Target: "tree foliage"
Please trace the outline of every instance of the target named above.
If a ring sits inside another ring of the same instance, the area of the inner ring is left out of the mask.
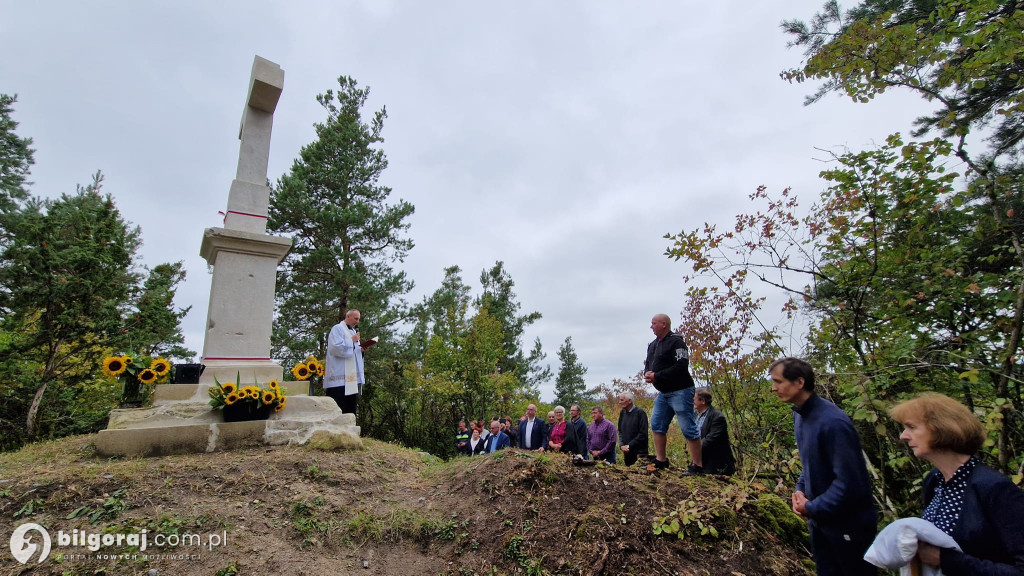
[[[412,309],[416,321],[401,344],[401,365],[395,364],[384,386],[373,388],[370,410],[371,416],[366,429],[375,437],[419,447],[439,456],[454,455],[453,434],[459,419],[485,419],[500,415],[520,414],[530,400],[535,400],[535,393],[524,379],[514,360],[528,358],[517,347],[510,353],[509,340],[503,328],[535,315],[518,316],[519,306],[511,289],[513,282],[500,263],[481,275],[482,292],[474,297],[458,266],[446,267],[441,286]]]
[[[102,176],[97,174],[92,184],[52,201],[29,200],[12,224],[12,240],[0,256],[0,307],[5,311],[4,328],[16,335],[6,353],[37,366],[36,391],[27,409],[25,424],[27,437],[35,436],[36,416],[48,385],[80,366],[82,351],[117,341],[124,326],[123,310],[138,276],[133,267],[133,259],[139,243],[139,231],[122,219],[111,198],[100,194]]]
[[[500,322],[504,337],[504,345],[505,354],[499,363],[499,370],[504,373],[514,373],[530,388],[535,390],[537,385],[550,379],[551,373],[549,366],[539,364],[547,357],[542,351],[539,339],[535,339],[534,346],[528,354],[522,347],[522,336],[526,327],[541,319],[542,315],[538,312],[520,315],[519,311],[521,307],[513,290],[514,284],[502,261],[498,261],[492,268],[481,272],[480,277],[483,292],[473,302],[478,308],[487,309],[491,315]]]
[[[406,201],[389,202],[391,189],[378,183],[389,162],[380,146],[386,111],[383,107],[366,122],[361,114],[369,96],[369,88],[359,88],[354,79],[342,76],[337,91],[328,90],[316,98],[328,115],[326,121],[315,125],[317,140],[303,147],[288,173],[280,178],[271,193],[268,224],[270,232],[292,236],[294,245],[279,270],[277,282],[277,311],[272,341],[276,357],[291,362],[312,354],[322,357],[330,327],[342,321],[348,309],[356,308],[362,312],[362,333],[392,339],[394,325],[408,315],[402,296],[412,288],[412,282],[393,265],[403,260],[414,243],[405,236],[414,207]],[[382,357],[383,347],[367,358],[367,371],[381,377],[392,370],[390,359]]]
[[[141,232],[123,219],[112,198],[101,191],[102,175],[97,173],[90,185],[55,199],[44,200],[30,196],[27,179],[32,161],[31,140],[17,135],[11,114],[14,97],[0,96],[0,262],[0,380],[0,449],[16,448],[28,440],[95,431],[104,425],[110,410],[118,404],[117,385],[100,375],[100,361],[106,354],[131,350],[134,345],[167,352],[171,358],[182,352],[179,321],[187,310],[173,310],[174,287],[185,277],[180,264],[161,264],[153,269],[145,285],[141,286],[136,255]]]
[[[1015,0],[865,0],[844,13],[836,0],[829,0],[809,24],[799,20],[785,21],[781,27],[793,37],[792,45],[803,46],[808,59],[803,67],[784,72],[782,77],[795,81],[818,79],[825,81],[808,102],[813,102],[829,92],[843,92],[857,102],[865,102],[892,88],[908,89],[939,106],[935,111],[918,119],[919,137],[936,128],[947,138],[961,138],[979,126],[991,125],[991,157],[1020,151],[1024,130],[1024,10]]]
[[[18,136],[15,131],[18,124],[13,118],[13,107],[17,97],[0,93],[0,217],[16,208],[19,203],[28,197],[26,181],[31,166],[34,162],[34,152],[30,147],[33,140]],[[4,222],[0,221],[0,227]]]
[[[175,309],[173,303],[177,287],[187,275],[180,260],[174,263],[166,263],[160,264],[149,270],[146,278],[136,298],[135,313],[129,317],[124,349],[146,356],[185,359],[194,357],[196,353],[185,348],[180,323],[192,307]]]
[[[588,394],[584,377],[588,369],[580,362],[569,335],[560,347],[557,354],[560,362],[555,384],[555,405],[561,405],[567,408],[573,404],[579,404],[583,406],[593,401],[594,395]]]
[[[958,175],[945,169],[952,146],[942,140],[907,144],[894,135],[880,149],[835,156],[837,166],[821,174],[830,185],[806,215],[801,216],[798,200],[787,190],[773,198],[764,187],[750,196],[763,210],[737,216],[734,228],[721,233],[711,226],[674,236],[669,255],[692,263],[695,273],[725,279],[721,286],[739,314],[759,309],[749,297],[746,282],[752,277],[789,295],[782,309],[791,314],[803,311],[810,322],[808,353],[822,372],[821,387],[861,425],[867,450],[880,475],[880,499],[897,507],[913,502],[909,492],[918,473],[898,439],[900,430],[884,413],[895,399],[923,390],[938,390],[962,398],[985,415],[992,431],[989,452],[1017,465],[1021,457],[1021,430],[1007,418],[1008,400],[1020,402],[1019,388],[1010,397],[1000,385],[1007,346],[1019,328],[1014,315],[1019,268],[983,200],[955,187]],[[765,362],[782,348],[775,330],[746,331],[735,317],[719,325],[731,342],[759,343],[764,349],[748,362],[763,373]],[[735,349],[713,361],[708,377],[719,385],[732,357],[744,357]],[[690,289],[688,307],[699,307],[702,290]],[[708,360],[706,344],[699,344],[697,358]],[[724,302],[712,303],[710,310],[725,310]],[[732,418],[744,418],[750,413],[741,409]]]

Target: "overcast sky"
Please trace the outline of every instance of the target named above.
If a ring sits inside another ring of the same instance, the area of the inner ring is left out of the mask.
[[[285,70],[284,90],[275,114],[269,171],[271,181],[284,173],[326,115],[314,99],[346,74],[373,90],[365,113],[387,106],[384,149],[391,163],[381,182],[416,207],[409,234],[417,244],[402,267],[416,283],[411,303],[438,289],[445,266],[459,265],[476,294],[480,272],[503,260],[525,311],[544,315],[526,334],[525,346],[539,336],[555,371],[557,347],[570,335],[592,385],[634,375],[642,367],[652,314],[663,312],[680,321],[687,265],[666,259],[664,235],[714,222],[728,227],[759,184],[776,191],[790,185],[807,203],[821,191],[822,148],[865,148],[908,126],[923,111],[919,99],[888,95],[866,106],[835,96],[807,108],[801,104],[813,86],[787,84],[777,74],[801,62],[801,50],[788,48],[777,23],[786,18],[811,18],[822,0],[779,2],[530,2],[338,1],[240,2],[8,1],[0,2],[0,93],[18,94],[14,115],[20,135],[34,139],[33,193],[45,197],[72,191],[99,169],[125,218],[142,227],[144,264],[183,260],[189,276],[178,292],[176,305],[193,307],[183,326],[188,346],[201,355],[211,276],[199,252],[203,230],[219,226],[237,163],[239,125],[254,54],[276,62]],[[541,388],[544,400],[552,399],[553,382]]]

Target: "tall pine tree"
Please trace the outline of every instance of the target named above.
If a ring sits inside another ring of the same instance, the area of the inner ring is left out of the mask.
[[[518,314],[521,307],[515,296],[513,280],[501,261],[497,261],[491,269],[482,271],[480,277],[483,293],[473,302],[478,308],[487,310],[491,316],[500,322],[503,334],[505,355],[499,363],[499,370],[503,373],[513,374],[521,380],[525,388],[534,391],[532,395],[536,396],[536,385],[549,380],[551,376],[550,367],[540,364],[546,356],[542,350],[540,340],[536,339],[530,353],[526,354],[522,346],[522,336],[526,327],[541,319],[541,313]]]
[[[584,376],[588,369],[581,363],[572,344],[571,336],[566,338],[563,344],[559,347],[558,354],[560,365],[556,379],[555,390],[555,404],[567,407],[573,404],[582,404],[593,396],[587,392]]]
[[[414,243],[403,235],[409,227],[407,219],[415,210],[411,204],[401,200],[389,203],[391,189],[378,183],[389,162],[380,146],[386,109],[377,110],[366,123],[361,116],[370,88],[359,88],[354,79],[342,76],[337,91],[329,90],[316,97],[327,113],[327,120],[315,125],[317,140],[303,148],[288,173],[279,180],[271,192],[268,227],[271,232],[294,237],[293,247],[280,268],[277,284],[277,310],[272,341],[275,357],[290,362],[311,353],[323,357],[327,333],[352,307],[362,311],[362,334],[380,336],[383,342],[389,340],[393,325],[405,316],[406,304],[402,298],[414,285],[404,274],[391,266],[403,260]],[[392,373],[386,345],[381,345],[367,361],[367,382]]]

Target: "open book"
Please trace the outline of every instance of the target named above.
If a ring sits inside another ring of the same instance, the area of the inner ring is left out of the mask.
[[[379,341],[379,336],[368,340],[363,340],[360,344],[361,349],[364,350],[378,343]]]

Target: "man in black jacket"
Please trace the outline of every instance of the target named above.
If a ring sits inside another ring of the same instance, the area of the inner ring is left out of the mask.
[[[671,331],[669,316],[657,313],[652,319],[651,328],[657,338],[648,345],[644,377],[646,382],[652,384],[659,393],[655,400],[650,422],[655,444],[656,457],[653,463],[656,468],[669,468],[669,462],[666,454],[667,432],[673,418],[677,419],[687,444],[692,461],[684,475],[698,475],[703,473],[701,450],[700,432],[695,422],[693,408],[694,382],[689,372],[689,350],[682,337]]]
[[[570,408],[570,418],[567,429],[567,440],[566,444],[571,446],[571,451],[575,454],[579,454],[585,459],[590,460],[590,455],[588,448],[588,424],[581,416],[581,409],[579,405],[573,404]],[[571,433],[568,428],[572,429]],[[568,440],[571,436],[572,440]]]
[[[620,394],[618,400],[620,411],[618,423],[620,450],[622,451],[625,465],[630,466],[634,464],[638,458],[648,454],[648,417],[645,411],[634,404],[634,393],[626,391]]]
[[[715,474],[732,475],[735,471],[735,462],[732,452],[728,432],[726,419],[720,411],[712,407],[712,394],[705,388],[700,388],[695,391],[694,406],[697,413],[696,420],[701,431],[702,459],[703,468],[706,473]]]

